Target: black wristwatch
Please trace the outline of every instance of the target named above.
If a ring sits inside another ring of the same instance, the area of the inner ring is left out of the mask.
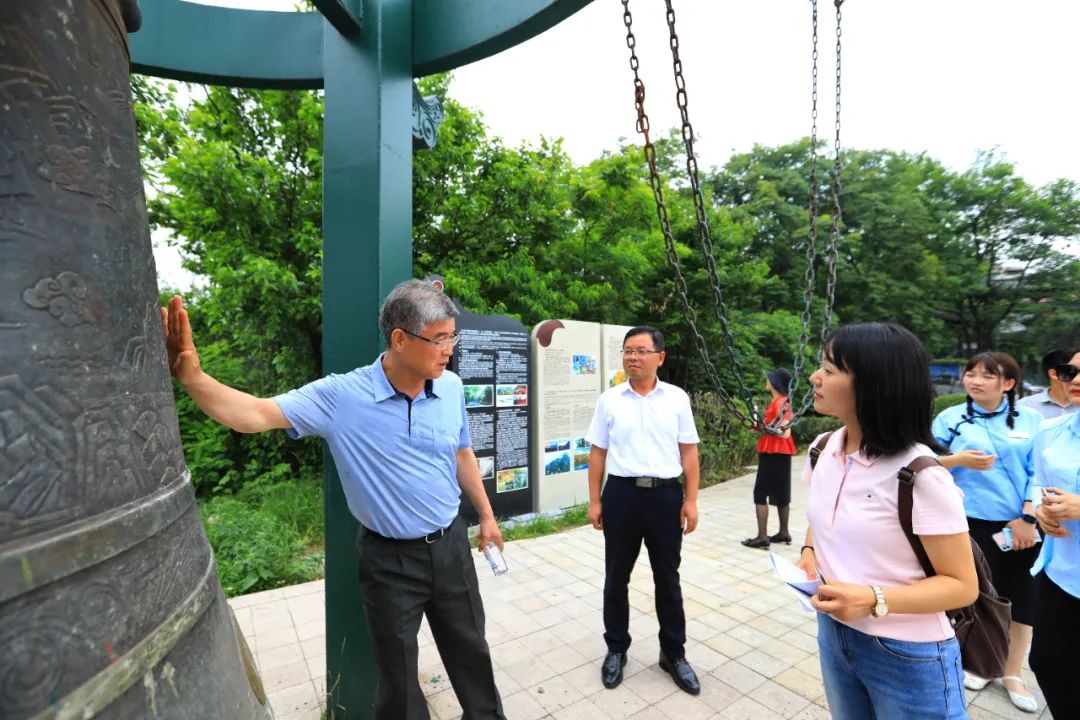
[[[1032,515],[1024,513],[1020,516],[1023,521],[1030,524],[1037,524],[1037,519]]]

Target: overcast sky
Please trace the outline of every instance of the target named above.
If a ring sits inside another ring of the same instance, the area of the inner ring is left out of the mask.
[[[979,150],[998,148],[1028,181],[1040,185],[1060,177],[1080,180],[1076,75],[1080,65],[1080,2],[1065,0],[846,0],[843,5],[842,142],[845,147],[922,151],[959,171],[969,167]],[[690,109],[702,166],[722,165],[733,152],[748,151],[754,144],[777,145],[810,134],[810,0],[678,0],[674,3]],[[621,137],[636,141],[632,82],[620,0],[596,0],[554,29],[502,54],[456,70],[450,92],[457,101],[482,111],[490,131],[512,144],[561,137],[570,156],[582,164],[617,146]],[[633,0],[634,24],[652,128],[663,131],[678,124],[663,2],[658,0]],[[835,15],[831,1],[821,0],[819,23],[819,134],[831,138],[833,128]],[[174,253],[157,253],[162,278],[184,283]],[[292,7],[292,0],[213,1],[246,7]]]

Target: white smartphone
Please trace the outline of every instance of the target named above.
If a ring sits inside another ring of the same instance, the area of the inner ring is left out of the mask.
[[[1013,550],[1011,531],[1007,535],[1004,528],[1003,530],[993,534],[991,537],[1001,550],[1005,552]]]

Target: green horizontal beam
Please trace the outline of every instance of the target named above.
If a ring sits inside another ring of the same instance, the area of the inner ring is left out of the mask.
[[[413,74],[418,77],[459,67],[493,55],[528,40],[554,26],[588,4],[592,0],[454,0],[413,0]]]
[[[255,11],[210,6],[176,0],[140,0],[143,22],[140,30],[130,35],[132,66],[134,72],[186,81],[233,86],[293,89],[323,87],[323,16],[318,13]]]
[[[362,28],[362,7],[359,0],[312,0],[313,4],[340,33],[347,37],[352,37],[358,34]]]

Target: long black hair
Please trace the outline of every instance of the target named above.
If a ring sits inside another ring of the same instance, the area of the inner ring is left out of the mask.
[[[902,452],[921,442],[937,452],[941,449],[931,434],[931,420],[934,395],[930,375],[928,357],[919,339],[904,327],[889,323],[860,323],[840,327],[833,331],[824,344],[824,356],[833,364],[852,375],[857,419],[862,431],[861,451],[868,457],[888,456]]]
[[[969,358],[964,370],[965,374],[977,367],[981,366],[991,375],[1014,381],[1013,387],[1006,391],[1006,397],[1008,402],[1006,420],[1007,425],[1010,429],[1014,427],[1014,418],[1019,414],[1016,410],[1016,390],[1021,381],[1021,368],[1015,359],[1007,353],[991,351],[985,351],[977,354]],[[976,418],[976,412],[972,399],[969,394],[966,399],[967,418]],[[986,413],[981,411],[978,415],[996,415],[996,412]]]

